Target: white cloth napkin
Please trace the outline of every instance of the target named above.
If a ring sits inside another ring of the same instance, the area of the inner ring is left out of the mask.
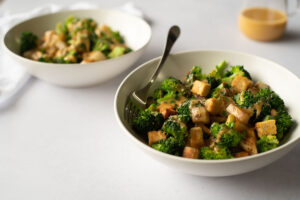
[[[0,49],[0,109],[8,105],[15,99],[32,77],[24,71],[22,67],[8,56],[5,54],[3,44],[1,41]],[[29,18],[43,14],[56,12],[62,10],[68,10],[83,9],[96,8],[99,6],[92,4],[83,2],[81,3],[77,3],[71,6],[67,6],[55,5],[51,4],[36,8],[27,12],[16,14],[12,14],[8,11],[0,14],[0,37],[3,42],[3,37],[7,30],[14,25]],[[119,9],[130,14],[143,18],[143,13],[138,9],[137,9],[133,3],[130,2],[117,9]]]

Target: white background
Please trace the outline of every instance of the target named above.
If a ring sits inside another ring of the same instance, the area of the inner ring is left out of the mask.
[[[281,40],[269,43],[261,43],[252,41],[244,37],[239,31],[237,25],[237,17],[242,1],[232,0],[212,0],[208,1],[192,0],[135,0],[136,5],[141,8],[152,21],[153,37],[149,47],[142,58],[129,70],[113,80],[92,88],[78,89],[67,89],[53,86],[38,80],[32,81],[17,102],[4,110],[0,111],[0,200],[46,200],[62,199],[66,200],[115,199],[241,199],[300,199],[300,144],[282,159],[262,169],[246,174],[237,176],[220,178],[207,178],[177,173],[155,161],[141,152],[124,134],[116,122],[113,111],[113,100],[117,87],[126,74],[140,64],[149,59],[160,55],[168,27],[176,23],[182,28],[182,34],[173,52],[194,49],[228,49],[246,52],[264,57],[275,61],[285,66],[300,77],[300,14],[289,19],[286,36]],[[14,13],[27,11],[37,6],[48,4],[46,0],[6,0],[0,6],[0,12],[9,10]],[[89,1],[105,8],[120,7],[126,1],[116,0]],[[73,0],[51,1],[63,5],[72,4]]]

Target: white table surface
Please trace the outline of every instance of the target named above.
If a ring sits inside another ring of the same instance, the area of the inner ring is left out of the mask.
[[[33,80],[17,102],[0,112],[0,200],[46,200],[62,199],[66,200],[113,199],[244,199],[300,199],[300,149],[299,145],[284,158],[262,169],[243,175],[219,178],[208,178],[182,174],[171,170],[142,153],[124,134],[116,122],[113,110],[113,100],[118,85],[128,72],[143,62],[159,55],[162,49],[165,38],[165,33],[170,25],[177,24],[182,28],[182,34],[173,52],[192,49],[228,49],[246,52],[264,57],[275,61],[283,65],[300,77],[300,14],[289,20],[286,36],[280,41],[269,43],[260,43],[248,40],[237,30],[237,17],[241,1],[233,0],[212,0],[208,1],[192,0],[150,0],[135,0],[136,4],[152,19],[153,37],[149,47],[142,58],[127,72],[104,84],[95,87],[83,89],[68,89],[56,87],[38,80]],[[26,11],[34,7],[50,3],[45,0],[5,0],[0,7],[0,11],[9,10],[13,13]],[[126,2],[119,0],[100,0],[93,2],[104,7],[117,7]],[[71,4],[74,0],[52,1],[64,5]]]

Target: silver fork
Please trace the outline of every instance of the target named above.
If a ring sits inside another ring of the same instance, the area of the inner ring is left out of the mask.
[[[136,91],[134,91],[128,96],[127,101],[125,105],[125,109],[124,116],[125,119],[130,125],[140,112],[140,111],[145,109],[146,107],[148,96],[148,92],[152,85],[156,79],[170,52],[173,45],[176,41],[180,34],[180,29],[178,26],[174,25],[169,30],[165,47],[163,53],[163,54],[150,80],[147,85],[143,88]]]

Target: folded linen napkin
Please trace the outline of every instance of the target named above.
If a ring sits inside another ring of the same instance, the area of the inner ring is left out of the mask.
[[[12,14],[8,11],[0,14],[0,37],[1,41],[0,50],[0,109],[5,107],[15,100],[26,85],[32,78],[19,64],[6,55],[4,51],[3,42],[2,44],[4,35],[9,28],[16,24],[29,18],[43,14],[52,13],[63,10],[69,10],[84,9],[97,8],[98,6],[88,3],[83,2],[81,3],[77,3],[71,6],[64,6],[51,4],[36,8],[30,11],[16,14]],[[138,9],[137,9],[133,3],[130,2],[117,9],[119,9],[133,15],[143,18],[143,13]]]

